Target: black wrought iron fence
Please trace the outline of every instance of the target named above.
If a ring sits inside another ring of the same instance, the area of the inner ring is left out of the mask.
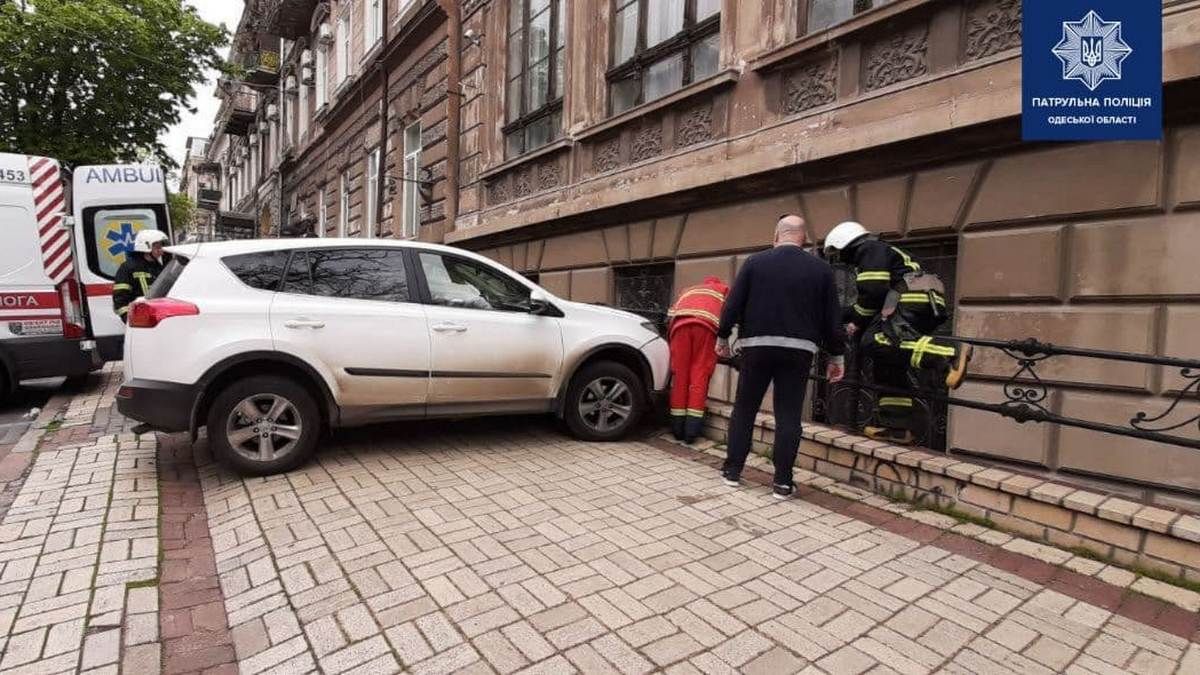
[[[994,413],[1021,423],[1051,423],[1200,450],[1200,361],[1149,355],[1058,346],[1030,338],[1022,340],[1002,340],[946,336],[941,338],[1003,353],[1012,361],[1012,374],[1001,380],[1003,400],[996,402],[980,401],[952,395],[931,381],[913,381],[914,392],[874,384],[870,379],[871,364],[853,349],[847,360],[847,378],[833,385],[822,375],[823,366],[813,378],[816,382],[813,412],[816,421],[860,430],[874,421],[876,397],[887,395],[912,395],[917,413],[913,430],[918,444],[934,449],[946,449],[947,407],[954,406]],[[1062,415],[1049,408],[1051,388],[1038,372],[1039,365],[1056,357],[1078,357],[1177,369],[1183,383],[1161,398],[1161,410],[1141,410],[1128,420],[1103,422]]]

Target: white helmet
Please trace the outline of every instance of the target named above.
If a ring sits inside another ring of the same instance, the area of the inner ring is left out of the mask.
[[[826,237],[824,246],[827,253],[834,251],[843,251],[855,241],[869,234],[866,228],[860,223],[853,221],[847,221],[841,223],[832,229]]]
[[[133,251],[140,253],[150,253],[154,244],[159,243],[167,244],[168,236],[164,233],[158,230],[150,229],[145,229],[137,232],[134,242]]]

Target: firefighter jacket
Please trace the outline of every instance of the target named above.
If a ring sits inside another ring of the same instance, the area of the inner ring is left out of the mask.
[[[125,322],[132,302],[146,295],[150,287],[161,273],[167,260],[165,255],[162,262],[144,254],[131,253],[118,270],[114,280],[112,296],[114,311]]]
[[[843,319],[845,323],[853,323],[861,330],[869,326],[882,311],[892,290],[898,292],[899,312],[904,313],[906,309],[928,309],[930,301],[941,304],[936,314],[945,312],[945,300],[938,294],[916,293],[906,293],[905,275],[922,272],[921,265],[910,257],[905,251],[878,240],[868,238],[857,243],[844,254],[844,259],[857,268],[856,284],[857,300],[853,305],[844,309]]]
[[[693,324],[701,324],[716,334],[726,296],[730,289],[716,276],[708,276],[702,284],[685,289],[669,312],[671,335],[682,326]]]

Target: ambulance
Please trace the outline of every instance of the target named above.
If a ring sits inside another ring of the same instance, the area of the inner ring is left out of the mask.
[[[72,176],[54,159],[42,157],[0,153],[0,398],[6,397],[23,380],[56,376],[79,377],[99,368],[105,361],[121,359],[124,325],[111,309],[112,280],[140,229],[155,228],[170,234],[165,185],[161,168],[149,165],[86,166],[77,168]]]

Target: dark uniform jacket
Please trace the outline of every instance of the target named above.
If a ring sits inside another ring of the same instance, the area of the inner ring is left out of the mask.
[[[843,255],[844,259],[857,268],[856,284],[858,301],[844,309],[843,320],[847,323],[853,323],[860,331],[868,327],[883,310],[890,292],[894,290],[900,293],[900,311],[904,313],[906,301],[914,306],[910,309],[925,311],[929,310],[930,296],[924,293],[906,294],[905,275],[921,271],[921,265],[900,249],[878,240],[868,238],[857,243]],[[940,311],[945,312],[944,298],[936,296],[933,301],[941,303]]]
[[[150,287],[161,273],[167,260],[165,256],[162,263],[141,253],[131,253],[119,269],[114,280],[113,291],[113,306],[116,313],[124,322],[127,318],[130,304],[147,293]]]

